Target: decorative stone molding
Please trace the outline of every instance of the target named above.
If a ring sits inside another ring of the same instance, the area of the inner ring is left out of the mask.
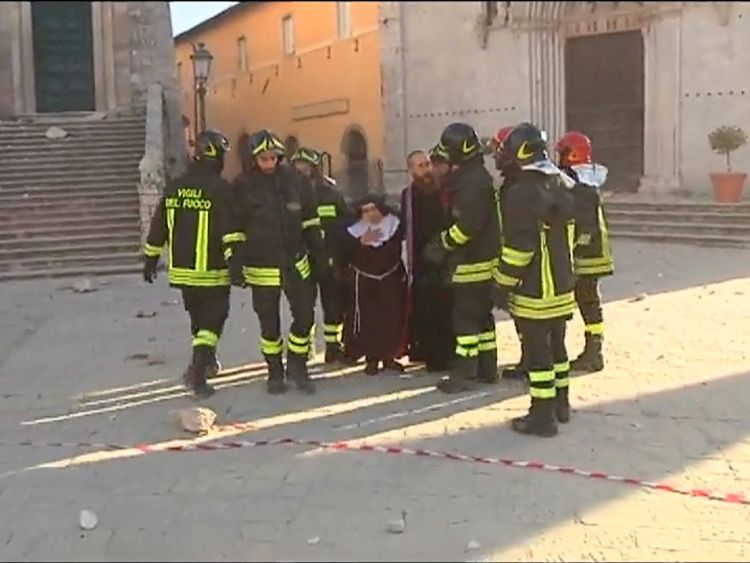
[[[165,146],[164,141],[165,135],[164,120],[165,112],[163,92],[159,83],[150,85],[147,92],[146,109],[146,118],[144,155],[139,164],[140,178],[140,183],[138,188],[141,226],[141,240],[144,245],[152,216],[166,185],[165,160]]]

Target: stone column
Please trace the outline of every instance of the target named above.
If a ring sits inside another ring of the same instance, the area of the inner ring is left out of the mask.
[[[383,108],[385,139],[383,154],[383,180],[385,191],[394,193],[404,185],[407,177],[404,165],[408,144],[408,117],[406,89],[407,85],[406,66],[405,18],[409,3],[393,2],[380,2],[379,26],[381,45]]]
[[[681,55],[681,14],[674,14],[662,19],[654,20],[644,31],[644,90],[645,113],[644,120],[644,173],[639,190],[646,194],[663,195],[680,187],[680,153]]]

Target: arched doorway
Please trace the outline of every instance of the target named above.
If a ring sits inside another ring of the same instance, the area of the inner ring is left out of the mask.
[[[346,165],[345,170],[347,191],[349,196],[354,199],[361,197],[367,194],[369,190],[369,169],[367,141],[365,135],[359,128],[352,127],[345,132],[342,142],[342,152],[346,158]]]

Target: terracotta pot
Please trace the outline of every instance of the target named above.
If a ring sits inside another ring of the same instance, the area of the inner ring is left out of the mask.
[[[727,172],[722,173],[711,173],[710,176],[712,183],[715,201],[722,203],[734,203],[739,202],[742,198],[744,184],[747,178],[747,173]]]

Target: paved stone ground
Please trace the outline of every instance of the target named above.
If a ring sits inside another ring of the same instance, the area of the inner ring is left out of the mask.
[[[547,472],[373,453],[335,452],[288,446],[208,453],[105,452],[88,449],[16,446],[19,441],[89,441],[134,444],[191,438],[178,429],[175,410],[193,403],[176,383],[189,351],[186,317],[163,279],[150,288],[134,277],[114,278],[93,293],[75,294],[61,281],[0,285],[0,560],[555,560],[737,561],[750,559],[750,508]],[[519,437],[507,429],[507,421],[527,407],[523,387],[509,382],[484,388],[451,404],[434,389],[435,377],[415,372],[411,378],[322,373],[315,398],[294,393],[271,399],[263,391],[256,343],[257,329],[247,296],[237,294],[221,352],[227,371],[220,379],[223,390],[207,402],[225,423],[251,420],[257,427],[253,432],[224,431],[247,440],[288,437],[328,440],[346,439],[546,462],[729,492],[750,493],[750,309],[750,252],[617,242],[618,275],[605,283],[608,367],[603,373],[574,379],[572,393],[575,418],[554,440]],[[510,321],[499,318],[501,356],[510,363],[518,351]],[[80,509],[93,509],[101,519],[96,530],[84,532],[77,527]],[[570,324],[569,348],[574,354],[582,344],[580,319]],[[406,533],[390,535],[384,527],[406,510]],[[127,356],[148,353],[154,365]]]

